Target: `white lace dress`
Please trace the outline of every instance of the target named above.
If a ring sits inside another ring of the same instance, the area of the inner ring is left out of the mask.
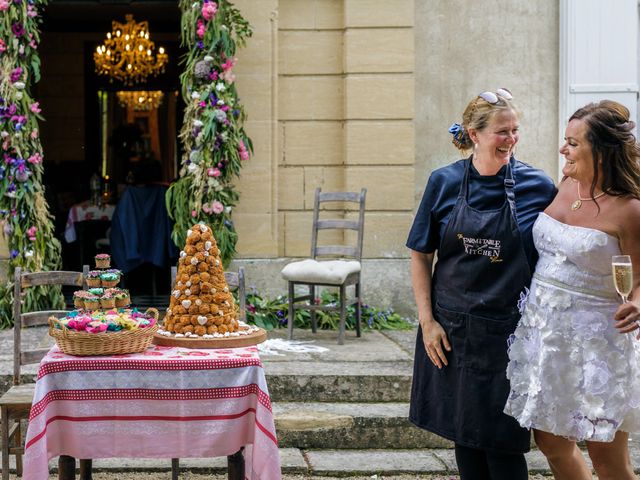
[[[619,303],[613,284],[611,269],[611,256],[620,253],[617,239],[601,231],[564,224],[543,213],[538,218],[533,229],[534,242],[540,256],[521,320],[510,340],[508,373],[511,389],[504,411],[517,419],[522,427],[538,429],[575,440],[612,441],[616,431],[640,432],[640,343],[635,337],[638,332],[620,334],[614,327],[613,315]]]

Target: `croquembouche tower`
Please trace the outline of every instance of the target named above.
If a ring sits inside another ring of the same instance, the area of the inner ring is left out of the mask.
[[[266,332],[256,327],[240,323],[234,298],[226,282],[219,249],[210,227],[203,224],[197,224],[187,231],[186,245],[180,253],[176,279],[171,295],[163,326],[155,336],[154,343],[164,345],[191,346],[195,348],[209,348],[243,346],[259,343],[266,338]]]

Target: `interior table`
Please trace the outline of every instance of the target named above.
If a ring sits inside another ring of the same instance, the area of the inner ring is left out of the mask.
[[[230,349],[191,349],[175,347],[153,346],[141,353],[106,356],[79,357],[66,355],[55,345],[40,362],[26,439],[23,479],[45,480],[49,478],[48,461],[57,456],[61,456],[59,476],[71,475],[66,456],[83,459],[112,458],[202,458],[228,456],[230,475],[256,479],[281,479],[280,461],[272,409],[263,367],[256,346]]]
[[[85,201],[81,203],[73,205],[69,211],[64,233],[65,239],[67,243],[74,243],[77,239],[75,224],[84,221],[111,221],[115,210],[115,205],[106,204],[100,205],[95,205],[88,201]]]

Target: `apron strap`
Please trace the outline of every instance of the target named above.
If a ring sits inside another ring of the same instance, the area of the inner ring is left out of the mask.
[[[514,190],[515,186],[515,182],[511,167],[511,163],[514,157],[511,157],[506,167],[504,183],[507,202],[508,202],[510,207],[513,218],[517,225],[517,215],[515,197]]]
[[[468,199],[468,182],[470,167],[472,160],[473,156],[471,156],[465,161],[465,165],[462,183],[458,195],[458,199]]]

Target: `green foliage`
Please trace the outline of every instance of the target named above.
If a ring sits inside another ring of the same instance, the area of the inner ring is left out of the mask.
[[[220,250],[222,262],[226,267],[234,255],[237,237],[231,216],[232,209],[240,198],[232,181],[239,176],[243,161],[248,159],[253,146],[243,127],[246,115],[238,97],[233,69],[237,61],[235,57],[236,47],[243,46],[252,33],[251,27],[229,0],[213,2],[206,0],[180,0],[182,14],[182,45],[189,50],[182,60],[184,70],[181,76],[182,94],[186,104],[183,126],[180,135],[184,153],[181,164],[180,177],[169,189],[166,199],[167,208],[171,217],[175,222],[172,237],[175,243],[180,246],[185,244],[187,231],[194,223],[203,222],[212,228]]]
[[[38,103],[34,101],[31,91],[33,86],[40,78],[40,62],[37,52],[40,35],[38,25],[40,21],[39,10],[46,4],[47,0],[34,0],[30,2],[8,2],[0,15],[0,130],[3,161],[0,167],[0,223],[10,251],[10,259],[8,272],[9,282],[0,287],[0,328],[10,327],[12,323],[13,277],[16,266],[28,271],[53,270],[60,268],[60,245],[53,235],[53,222],[44,195],[42,180],[43,149],[39,139],[38,119],[42,120]],[[25,311],[62,307],[64,302],[60,288],[37,287],[28,290],[23,300]]]
[[[249,293],[247,297],[247,322],[268,330],[287,326],[288,308],[287,296],[280,295],[274,299],[270,299],[261,296],[257,293]],[[384,310],[364,303],[361,314],[361,325],[364,329],[385,330],[406,330],[414,327],[410,322],[390,309]],[[315,312],[318,329],[337,330],[339,326],[339,312],[335,311],[326,312],[319,310]],[[305,310],[296,310],[295,315],[294,328],[311,328],[310,312]],[[333,306],[337,304],[339,298],[337,293],[324,290],[316,301],[324,305]],[[351,305],[347,308],[346,329],[355,330],[355,306]]]

